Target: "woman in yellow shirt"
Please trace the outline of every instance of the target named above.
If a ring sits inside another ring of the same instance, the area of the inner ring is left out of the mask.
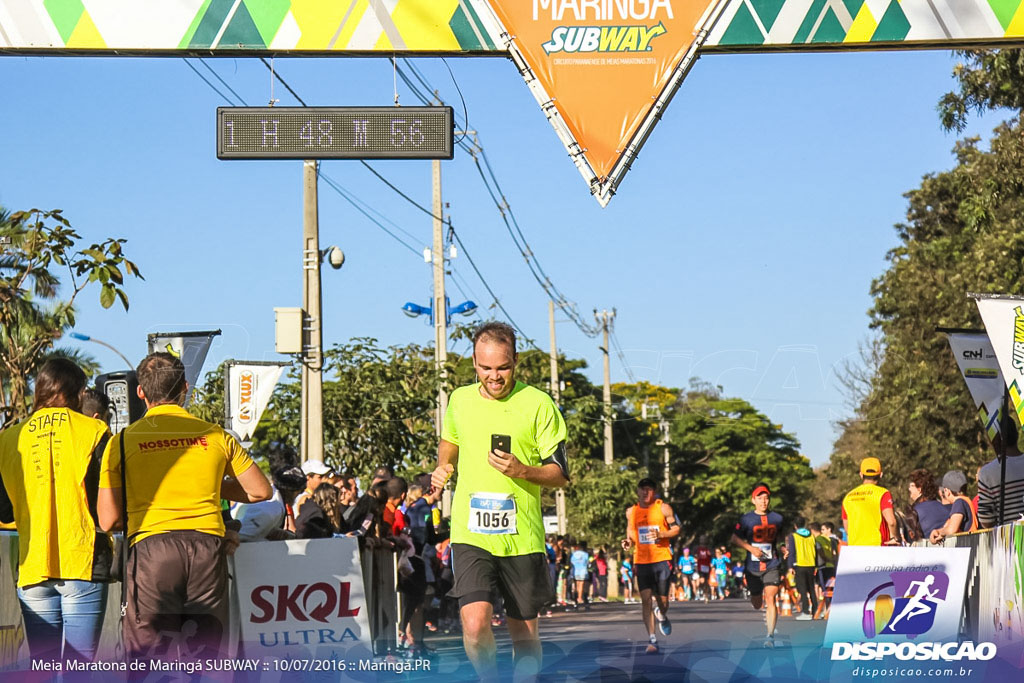
[[[95,656],[103,620],[112,555],[109,537],[96,528],[96,504],[100,459],[109,431],[103,422],[77,413],[87,377],[74,362],[64,359],[52,359],[44,364],[36,378],[33,414],[0,434],[0,522],[15,521],[19,536],[19,564],[18,595],[25,626],[25,633],[33,659],[56,660],[74,659],[91,661]]]

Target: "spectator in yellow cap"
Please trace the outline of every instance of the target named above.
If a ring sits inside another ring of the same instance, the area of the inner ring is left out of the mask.
[[[847,533],[849,545],[898,545],[896,521],[891,494],[887,489],[878,485],[882,472],[881,462],[876,458],[868,457],[862,460],[860,466],[861,485],[855,488],[844,497],[842,505],[842,520]]]

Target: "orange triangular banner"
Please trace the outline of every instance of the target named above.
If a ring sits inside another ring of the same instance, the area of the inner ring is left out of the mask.
[[[488,0],[492,8],[525,61],[578,144],[599,185],[605,182],[650,112],[697,37],[709,9],[719,0]]]

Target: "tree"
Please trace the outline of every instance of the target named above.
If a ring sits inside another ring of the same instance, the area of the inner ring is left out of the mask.
[[[1024,54],[1019,50],[979,50],[958,53],[966,60],[954,69],[959,91],[946,94],[939,103],[941,123],[948,130],[962,130],[970,113],[990,109],[1009,108],[1012,117],[996,129],[985,152],[976,137],[958,142],[954,150],[957,163],[953,169],[924,177],[919,187],[907,193],[907,220],[895,227],[901,243],[887,254],[888,268],[870,287],[875,302],[869,312],[871,327],[879,333],[875,362],[867,363],[853,395],[857,402],[854,418],[844,423],[826,472],[847,488],[858,482],[857,463],[865,456],[877,456],[883,464],[883,481],[900,503],[907,503],[905,483],[911,470],[923,467],[938,475],[955,468],[970,475],[992,456],[974,405],[940,327],[983,328],[977,308],[967,292],[1024,294],[1024,236],[1021,232],[1024,207],[1024,153],[1020,110],[1024,105]],[[808,507],[821,515],[838,502],[834,491],[818,488]],[[863,386],[864,377],[871,378],[866,391]]]
[[[142,278],[137,266],[123,255],[122,247],[126,240],[111,238],[83,249],[77,247],[80,238],[59,210],[9,212],[0,207],[0,367],[0,404],[11,419],[19,419],[28,413],[30,379],[55,340],[74,324],[75,302],[79,294],[93,283],[99,285],[99,302],[107,309],[118,299],[126,311],[130,303],[123,288],[125,275]]]
[[[750,492],[758,481],[766,481],[772,489],[772,507],[787,516],[799,511],[814,476],[807,458],[799,453],[799,442],[742,399],[722,397],[718,390],[698,382],[680,396],[671,424],[673,486],[670,492],[670,501],[681,523],[681,543],[688,544],[695,538],[706,534],[715,543],[726,542],[739,515],[750,508]]]
[[[952,73],[959,83],[959,92],[949,92],[941,98],[938,106],[941,124],[947,131],[954,130],[962,132],[966,126],[970,113],[980,113],[985,110],[998,109],[1008,109],[1014,112],[1024,111],[1024,51],[1017,49],[958,50],[957,55],[966,60],[957,64]]]

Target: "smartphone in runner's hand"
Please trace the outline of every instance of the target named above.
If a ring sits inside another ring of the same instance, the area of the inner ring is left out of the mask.
[[[491,451],[500,451],[504,453],[511,453],[511,439],[509,435],[491,434]]]

